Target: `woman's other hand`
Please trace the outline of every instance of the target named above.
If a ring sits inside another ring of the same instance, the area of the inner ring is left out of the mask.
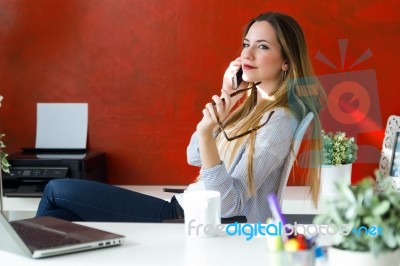
[[[225,120],[233,106],[232,105],[232,100],[227,91],[222,90],[221,97],[216,95],[212,96],[212,102],[206,104],[205,108],[203,110],[203,116],[202,120],[198,123],[197,128],[198,134],[205,136],[212,136],[215,128],[218,126],[218,121],[222,122]]]
[[[215,129],[218,125],[218,121],[223,122],[226,118],[233,107],[236,103],[243,95],[234,96],[233,98],[229,96],[234,92],[232,85],[232,78],[235,73],[241,68],[241,60],[239,56],[238,58],[231,62],[226,70],[224,74],[222,87],[221,92],[221,96],[216,95],[212,96],[212,102],[206,104],[205,108],[203,110],[203,116],[202,120],[198,123],[197,128],[198,134],[205,136],[212,136]],[[242,89],[248,86],[248,82],[242,82],[238,89]]]

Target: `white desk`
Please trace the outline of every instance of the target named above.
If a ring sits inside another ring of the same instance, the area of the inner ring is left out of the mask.
[[[32,265],[55,265],[59,266],[70,265],[94,265],[98,266],[107,265],[130,265],[134,266],[138,265],[143,266],[151,265],[158,266],[177,266],[186,265],[190,266],[213,265],[220,266],[227,265],[231,266],[260,265],[277,265],[269,260],[266,250],[266,238],[256,237],[247,242],[243,236],[237,236],[233,237],[227,235],[209,238],[185,237],[184,224],[154,224],[132,223],[81,223],[86,225],[124,235],[127,237],[124,244],[121,246],[54,257],[37,260],[20,256],[6,252],[0,250],[0,259],[2,262],[7,261],[19,266]]]
[[[285,214],[316,214],[324,211],[324,206],[322,198],[320,199],[318,209],[314,208],[311,201],[310,196],[308,193],[308,187],[300,186],[289,186],[285,188],[283,199],[282,209]],[[3,197],[4,210],[9,213],[11,219],[20,219],[30,217],[32,217],[37,209],[40,199],[38,198],[23,198]],[[149,195],[168,200],[174,195],[171,193],[163,192],[163,188],[184,188],[187,186],[137,186],[134,185],[130,186],[120,186],[122,187]]]

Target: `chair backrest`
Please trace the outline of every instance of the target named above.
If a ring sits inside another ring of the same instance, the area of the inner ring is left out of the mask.
[[[295,159],[297,155],[299,150],[305,133],[315,115],[311,112],[304,117],[298,126],[294,134],[294,135],[291,146],[291,150],[289,153],[288,157],[286,159],[282,173],[282,179],[278,188],[277,193],[277,197],[279,200],[281,205],[282,203],[282,196],[284,188],[286,187],[289,176]]]

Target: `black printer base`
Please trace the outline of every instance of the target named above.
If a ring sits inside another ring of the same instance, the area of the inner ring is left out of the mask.
[[[10,169],[10,173],[3,173],[3,195],[9,197],[41,197],[45,187],[48,182],[54,179],[68,178],[73,179],[84,179],[102,182],[106,183],[106,154],[102,152],[87,152],[82,154],[73,153],[69,154],[18,153],[10,155],[8,159],[11,165]]]
[[[42,196],[45,185],[22,185],[15,188],[8,188],[3,191],[4,196],[11,197],[30,197],[34,198]]]

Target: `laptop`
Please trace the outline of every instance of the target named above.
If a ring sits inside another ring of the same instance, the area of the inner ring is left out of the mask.
[[[77,252],[102,248],[121,245],[125,238],[125,236],[120,235],[77,224],[67,221],[50,217],[39,217],[9,222],[3,212],[3,206],[2,199],[3,195],[2,184],[2,172],[0,168],[0,250],[2,250],[34,258],[41,258],[60,255]]]

